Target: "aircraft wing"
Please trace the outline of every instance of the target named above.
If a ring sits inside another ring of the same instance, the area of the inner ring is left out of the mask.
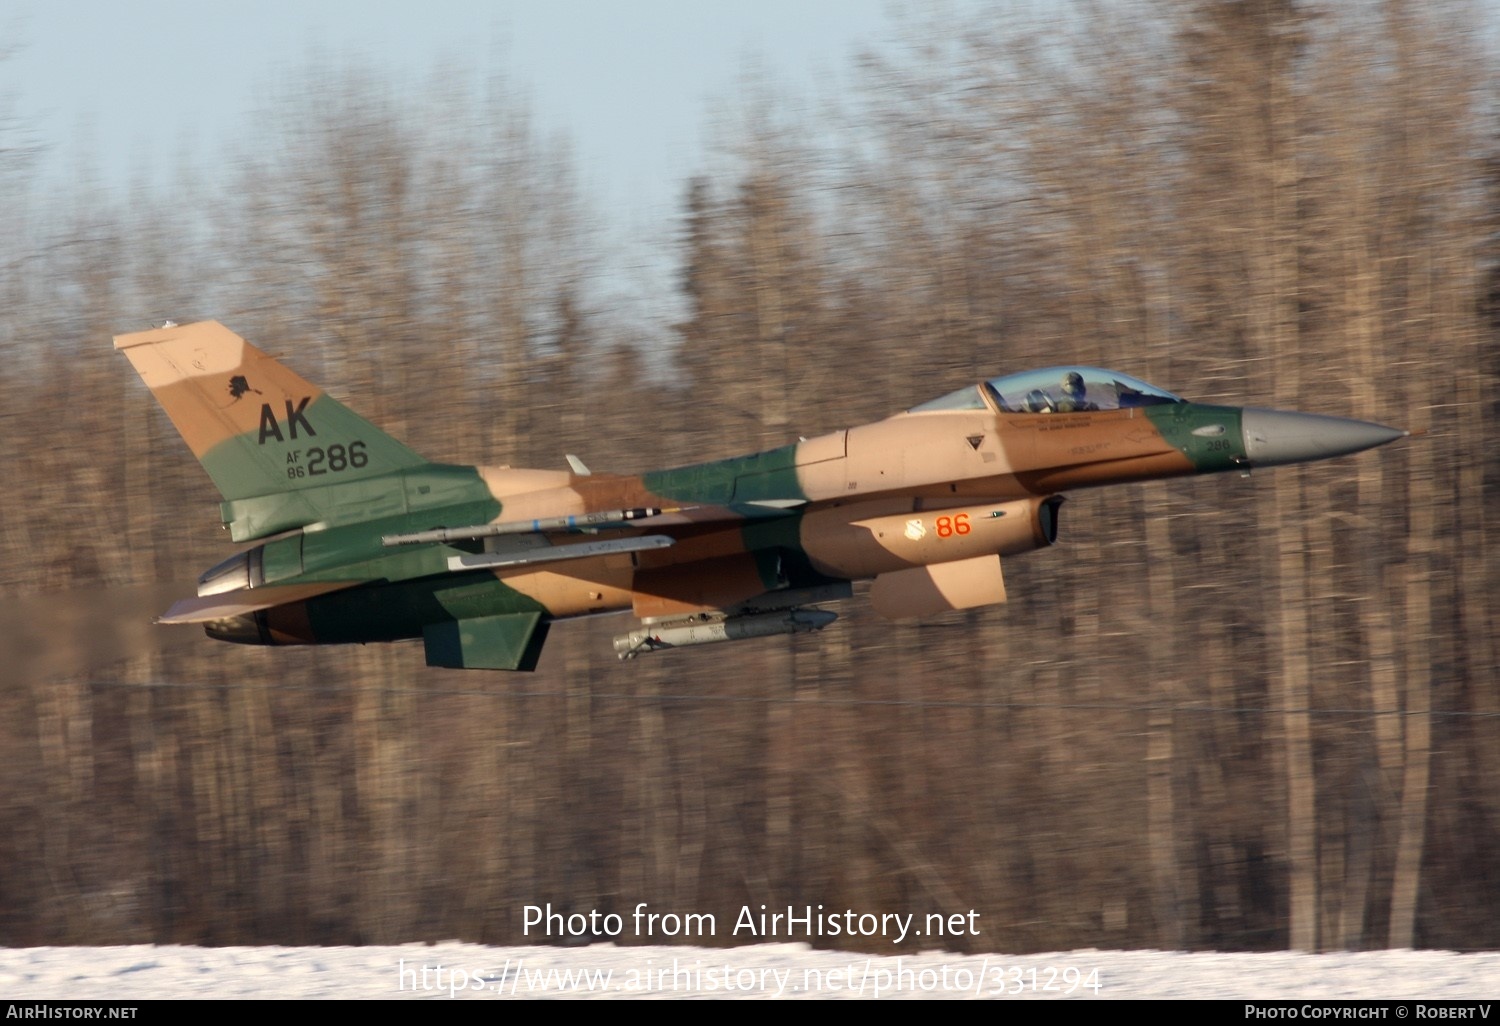
[[[163,624],[205,623],[237,617],[372,582],[361,580],[347,580],[259,586],[180,600],[156,621]],[[543,544],[451,557],[447,561],[448,572],[527,566],[613,554],[670,547],[675,540],[662,534],[631,537],[560,545]],[[540,540],[541,534],[527,537]]]

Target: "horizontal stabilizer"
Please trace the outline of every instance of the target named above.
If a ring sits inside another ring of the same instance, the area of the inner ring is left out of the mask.
[[[155,622],[163,624],[182,624],[205,623],[241,616],[358,585],[360,581],[320,582],[279,586],[265,586],[179,600]]]

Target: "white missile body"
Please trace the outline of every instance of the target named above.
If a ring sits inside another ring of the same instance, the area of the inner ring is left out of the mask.
[[[837,619],[837,613],[820,609],[792,609],[751,615],[652,625],[614,638],[614,647],[621,660],[659,649],[691,646],[785,634],[805,633],[820,630]]]

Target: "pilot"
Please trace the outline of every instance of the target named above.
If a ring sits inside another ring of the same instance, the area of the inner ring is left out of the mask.
[[[1068,371],[1063,377],[1061,384],[1062,396],[1055,405],[1058,412],[1096,411],[1099,407],[1087,399],[1086,388],[1082,375],[1076,371]]]
[[[1030,413],[1050,413],[1057,411],[1057,406],[1050,396],[1042,389],[1034,389],[1027,393],[1022,405],[1024,411]]]

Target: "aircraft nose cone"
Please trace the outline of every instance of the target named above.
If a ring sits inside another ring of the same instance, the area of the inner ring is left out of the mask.
[[[1352,453],[1384,444],[1408,435],[1408,431],[1368,422],[1322,415],[1246,407],[1242,412],[1242,429],[1246,456],[1251,466],[1268,466],[1324,459]]]

